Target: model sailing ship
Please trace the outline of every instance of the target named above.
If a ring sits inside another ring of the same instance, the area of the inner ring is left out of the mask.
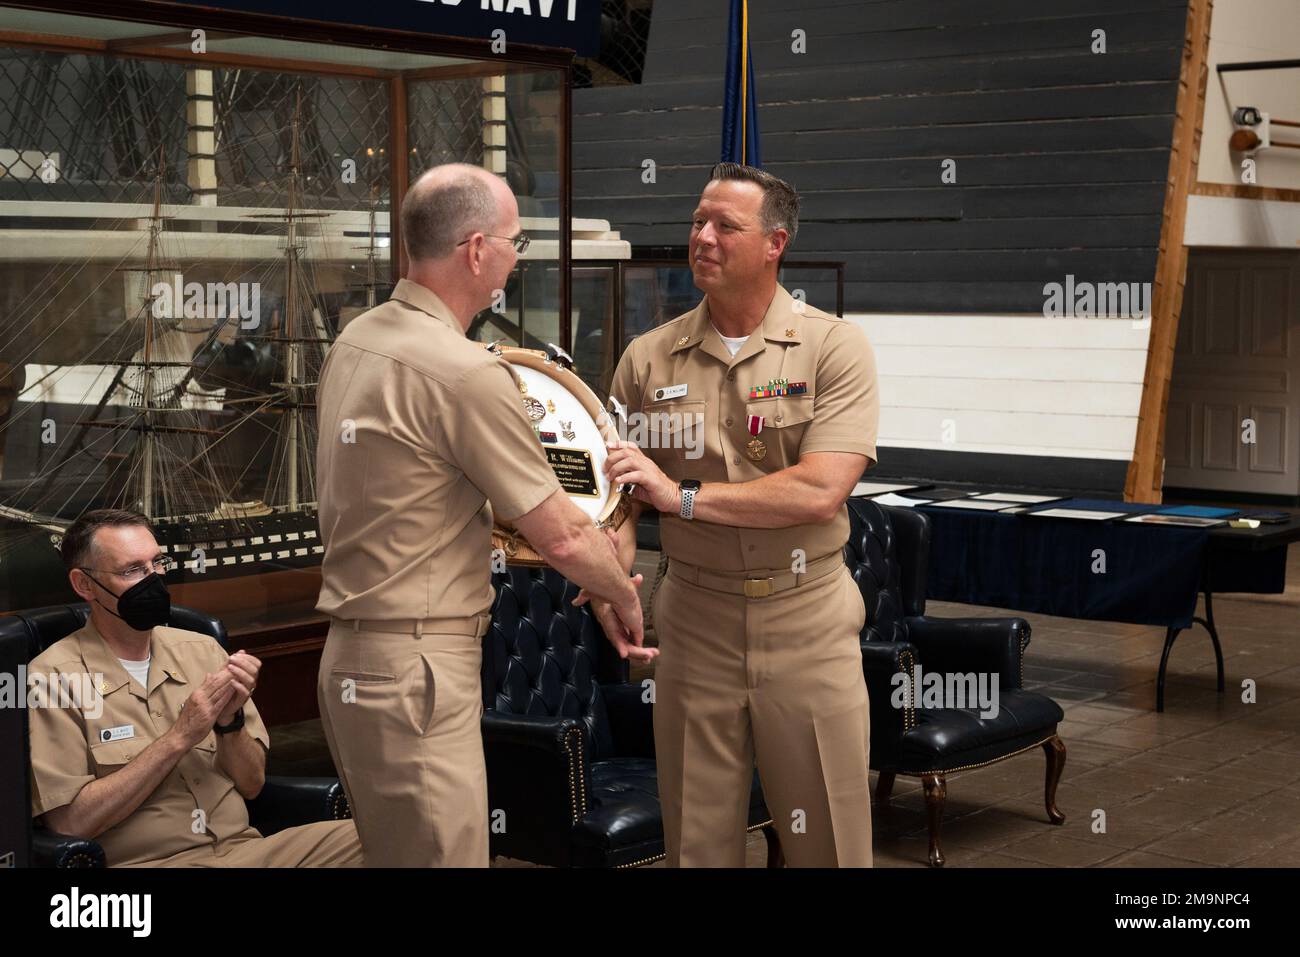
[[[302,221],[328,214],[301,210],[298,117],[294,113],[285,210],[263,216],[283,223],[283,256],[270,271],[260,267],[258,288],[282,289],[279,308],[249,327],[234,310],[220,309],[194,329],[192,312],[167,293],[174,280],[179,294],[181,269],[163,253],[170,239],[185,235],[164,230],[162,150],[155,179],[144,266],[128,269],[128,289],[143,292],[123,331],[133,342],[112,359],[97,358],[105,343],[101,340],[74,367],[33,364],[39,342],[13,368],[26,375],[7,418],[0,416],[0,444],[8,460],[0,502],[0,591],[9,612],[70,599],[57,549],[65,530],[84,511],[105,507],[127,507],[149,517],[163,552],[175,561],[167,583],[182,586],[318,566],[323,553],[317,523],[315,471],[316,443],[315,391],[320,369],[333,336],[312,281],[311,263],[299,257]],[[7,323],[0,316],[0,336],[11,344],[33,325],[33,313],[21,311]],[[40,433],[42,445],[29,469],[14,461],[14,449],[36,447],[30,436]],[[50,404],[60,379],[82,398],[71,407]],[[372,212],[367,302],[373,305],[376,255]],[[76,376],[91,380],[79,391]]]

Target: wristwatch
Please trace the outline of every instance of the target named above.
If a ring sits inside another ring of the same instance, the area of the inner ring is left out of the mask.
[[[678,483],[681,494],[680,517],[685,520],[693,520],[693,507],[695,495],[700,489],[702,485],[700,480],[686,479]]]
[[[235,732],[241,730],[245,724],[245,716],[242,706],[237,712],[236,716],[229,724],[225,725],[217,723],[213,725],[213,730],[216,734],[221,735]]]

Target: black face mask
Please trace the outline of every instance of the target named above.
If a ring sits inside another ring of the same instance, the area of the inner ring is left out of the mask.
[[[118,599],[118,612],[113,612],[100,602],[101,606],[137,631],[146,631],[156,626],[165,625],[169,619],[171,606],[169,593],[163,577],[156,573],[151,573],[119,595],[115,594],[87,572],[82,569],[94,582]]]

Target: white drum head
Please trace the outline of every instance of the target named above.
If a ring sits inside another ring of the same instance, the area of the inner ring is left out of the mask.
[[[541,352],[504,346],[498,350],[520,380],[521,400],[536,431],[544,452],[568,497],[600,526],[618,528],[625,519],[629,508],[623,493],[609,484],[603,470],[608,457],[607,441],[617,440],[619,436],[612,419],[590,387],[572,370]]]
[[[543,450],[559,477],[568,497],[596,523],[606,518],[611,497],[609,483],[603,471],[608,452],[604,435],[586,406],[570,389],[545,372],[519,362],[507,352],[506,357],[527,390],[525,395],[538,403],[524,402],[542,416],[533,420],[540,430]]]

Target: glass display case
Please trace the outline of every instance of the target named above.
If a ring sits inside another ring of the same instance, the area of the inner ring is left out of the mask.
[[[260,35],[241,19],[227,29],[190,31],[191,22],[138,22],[0,7],[0,613],[74,600],[56,550],[64,529],[88,508],[128,507],[150,516],[162,547],[178,564],[167,577],[174,601],[221,616],[232,635],[287,634],[314,620],[321,554],[315,502],[315,383],[328,345],[350,319],[387,296],[402,266],[394,213],[409,182],[430,166],[454,160],[502,174],[516,194],[532,245],[507,286],[500,308],[475,322],[498,339],[512,322],[516,338],[560,340],[567,286],[568,53],[531,50],[524,61],[466,57],[466,41],[402,33],[400,43],[339,26],[340,43]]]
[[[127,0],[96,17],[51,0],[46,11],[0,6],[0,614],[75,601],[57,551],[66,528],[88,509],[123,506],[146,514],[174,568],[166,574],[173,601],[221,617],[233,639],[266,663],[259,707],[272,723],[315,714],[315,664],[327,623],[316,611],[322,552],[316,513],[316,381],[329,345],[350,320],[386,297],[405,267],[396,210],[410,181],[430,166],[457,160],[501,174],[519,199],[521,222],[532,241],[497,302],[470,322],[470,338],[540,348],[561,343],[602,398],[628,339],[690,307],[699,299],[683,260],[628,261],[631,249],[604,220],[571,220],[569,190],[570,51],[520,44],[512,55],[488,57],[488,44],[474,40]],[[834,265],[799,274],[802,285],[835,283]]]

